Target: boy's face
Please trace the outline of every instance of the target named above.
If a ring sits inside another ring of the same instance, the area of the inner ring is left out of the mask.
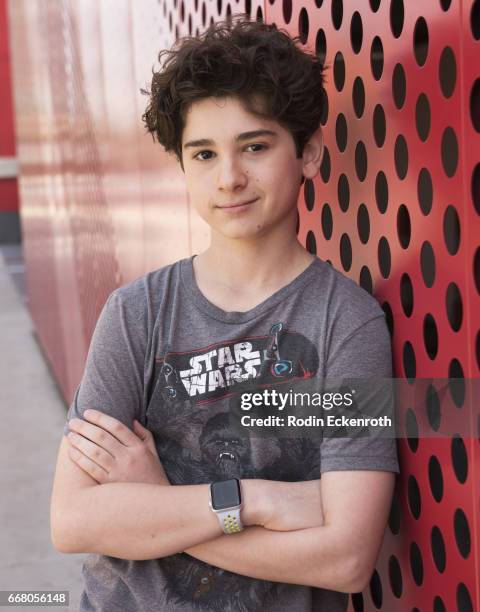
[[[195,101],[186,114],[182,140],[182,151],[183,165],[190,202],[214,231],[233,239],[245,239],[263,236],[281,225],[288,231],[295,233],[297,200],[302,174],[311,179],[317,172],[321,159],[322,147],[320,129],[316,134],[313,145],[306,147],[302,158],[297,159],[294,140],[290,132],[273,120],[260,118],[246,110],[237,97],[211,98]]]

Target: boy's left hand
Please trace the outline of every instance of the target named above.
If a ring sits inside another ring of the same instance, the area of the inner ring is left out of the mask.
[[[121,422],[113,417],[96,410],[89,409],[84,412],[83,419],[76,418],[69,421],[70,432],[67,437],[70,445],[69,457],[84,471],[101,484],[112,482],[135,482],[170,485],[158,455],[152,433],[137,421],[133,422],[134,431],[132,431]]]

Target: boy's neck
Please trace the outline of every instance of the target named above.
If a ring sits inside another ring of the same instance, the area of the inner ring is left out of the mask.
[[[290,241],[277,244],[275,240],[259,240],[246,243],[240,240],[230,240],[220,236],[213,239],[209,248],[194,259],[194,271],[200,290],[213,290],[229,292],[244,296],[253,296],[272,293],[289,283],[306,269],[315,258],[298,241],[295,234]]]

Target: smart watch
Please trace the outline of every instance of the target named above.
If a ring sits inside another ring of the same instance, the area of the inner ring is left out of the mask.
[[[236,477],[225,481],[215,482],[210,484],[210,500],[209,504],[212,511],[216,513],[223,531],[227,534],[231,534],[239,532],[244,529],[240,516],[240,511],[242,503],[240,481]]]

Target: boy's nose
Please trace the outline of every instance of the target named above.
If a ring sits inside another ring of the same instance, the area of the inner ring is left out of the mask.
[[[220,165],[218,179],[218,188],[222,190],[232,191],[241,186],[245,186],[247,182],[248,178],[246,173],[240,162],[238,160],[230,159],[225,159]]]

